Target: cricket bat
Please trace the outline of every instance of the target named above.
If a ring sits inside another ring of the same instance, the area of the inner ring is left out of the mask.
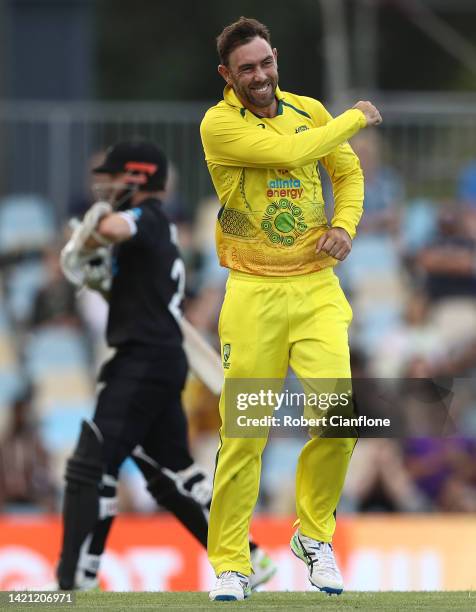
[[[216,395],[220,395],[224,381],[222,364],[220,356],[216,350],[212,347],[186,319],[182,317],[180,320],[180,324],[184,340],[184,348],[188,361],[191,370],[207,387],[211,391]]]

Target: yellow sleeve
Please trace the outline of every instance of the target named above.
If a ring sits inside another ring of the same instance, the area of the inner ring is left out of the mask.
[[[363,213],[364,187],[364,178],[358,157],[353,151],[349,143],[344,142],[320,160],[328,173],[332,182],[334,199],[334,215],[331,223],[332,227],[340,227],[346,230],[351,238],[355,237],[357,226]],[[321,103],[314,101],[312,116],[316,122],[330,122],[335,121]]]
[[[238,110],[215,107],[205,115],[200,127],[201,136],[207,162],[226,166],[264,168],[298,168],[327,155],[340,144],[344,142],[367,124],[362,112],[356,109],[349,110],[322,126],[291,135],[280,135],[250,124],[243,120]]]
[[[351,238],[355,238],[357,226],[363,213],[364,187],[364,178],[359,160],[348,143],[341,145],[332,153],[321,160],[324,166],[328,172],[332,182],[334,198],[334,215],[331,222],[332,227],[340,227],[346,230]]]

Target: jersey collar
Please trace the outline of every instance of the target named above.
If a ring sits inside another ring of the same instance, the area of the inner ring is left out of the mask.
[[[242,116],[244,117],[247,110],[237,96],[234,90],[230,85],[226,85],[224,89],[223,96],[226,103],[230,105],[239,109]],[[282,102],[285,97],[277,85],[275,95],[278,101],[277,115],[281,115],[283,111],[283,106]]]

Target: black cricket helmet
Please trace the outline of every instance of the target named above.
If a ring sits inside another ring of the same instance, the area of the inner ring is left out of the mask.
[[[163,151],[155,143],[144,141],[129,141],[115,144],[106,151],[106,156],[102,164],[93,169],[93,173],[113,174],[126,173],[125,182],[132,187],[141,191],[160,191],[164,190],[167,177],[167,159]]]

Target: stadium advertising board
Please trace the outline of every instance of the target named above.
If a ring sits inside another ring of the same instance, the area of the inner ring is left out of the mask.
[[[335,548],[348,590],[467,590],[475,587],[474,560],[476,553],[476,518],[456,515],[441,517],[427,515],[394,517],[376,515],[343,517],[338,521]],[[113,527],[110,544],[102,565],[101,580],[103,589],[115,591],[208,590],[213,583],[213,576],[205,552],[177,522],[167,517],[133,517],[121,516]],[[0,590],[39,588],[52,581],[60,545],[61,525],[58,517],[13,516],[0,519]],[[291,554],[288,543],[293,532],[292,521],[261,516],[254,521],[253,533],[278,563],[278,573],[267,585],[268,590],[308,590],[305,567]]]

